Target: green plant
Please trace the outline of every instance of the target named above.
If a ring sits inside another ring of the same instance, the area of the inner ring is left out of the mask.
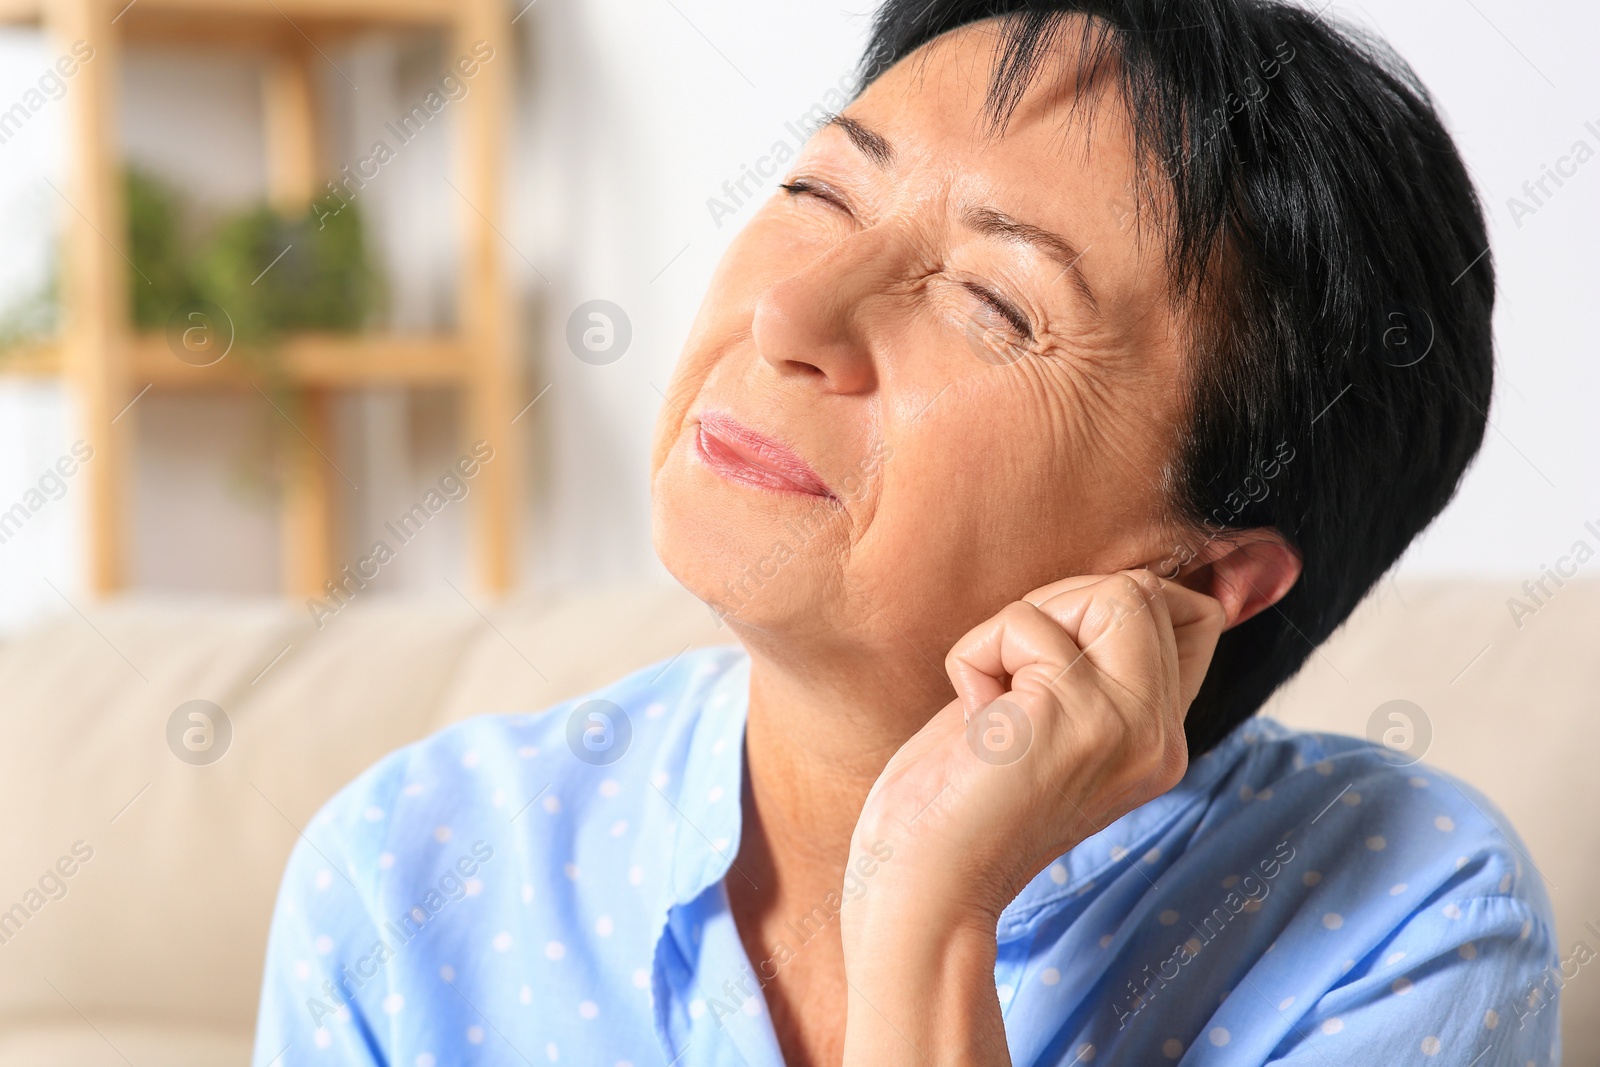
[[[184,241],[179,194],[161,179],[130,169],[126,182],[131,260],[140,268],[129,275],[133,321],[140,329],[162,329],[176,310],[201,299],[218,305],[232,321],[238,345],[268,358],[275,342],[287,333],[299,330],[354,331],[370,324],[382,307],[384,287],[369,258],[362,219],[354,205],[318,212],[309,204],[305,212],[288,218],[265,205],[255,205],[217,220],[200,242]]]
[[[298,330],[355,331],[371,324],[383,308],[386,286],[369,258],[362,216],[354,204],[309,204],[305,213],[286,218],[265,205],[252,206],[219,219],[200,241],[187,237],[181,194],[167,182],[137,168],[127,168],[124,179],[128,241],[130,317],[136,330],[161,331],[178,310],[208,300],[224,310],[233,324],[236,343],[271,374],[274,345],[284,334]],[[59,323],[58,283],[54,270],[44,284],[0,309],[0,355],[54,335]]]
[[[57,278],[54,269],[43,285],[17,299],[0,311],[0,361],[13,351],[53,336],[57,332],[58,319]]]
[[[192,279],[190,260],[183,238],[179,195],[172,187],[154,176],[130,167],[125,174],[124,186],[130,258],[137,269],[129,272],[130,313],[135,326],[140,329],[157,330],[164,328],[173,310],[199,299]]]
[[[321,222],[310,212],[287,219],[264,205],[222,221],[195,258],[192,276],[197,294],[229,311],[241,341],[248,345],[270,343],[283,333],[295,330],[353,331],[368,325],[381,304],[383,286],[369,262],[361,219],[353,205],[336,214],[325,213]]]
[[[277,411],[261,423],[267,437],[240,474],[241,484],[257,487],[273,486],[281,473],[268,468],[292,438],[301,419],[302,392],[291,387],[277,354],[284,335],[301,330],[347,332],[370,326],[382,308],[385,286],[369,259],[362,219],[352,204],[310,204],[304,213],[287,218],[265,205],[253,205],[215,220],[195,240],[184,216],[182,194],[158,178],[132,169],[125,176],[130,257],[139,270],[129,272],[131,314],[136,328],[146,331],[166,330],[169,323],[209,304],[208,318],[221,311],[231,326],[230,357],[253,364],[262,390]]]

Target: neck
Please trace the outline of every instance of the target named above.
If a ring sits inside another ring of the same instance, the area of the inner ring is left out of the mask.
[[[807,900],[838,888],[849,853],[851,837],[867,795],[886,763],[909,737],[954,696],[944,673],[917,655],[896,661],[851,652],[822,664],[775,658],[752,648],[748,723],[746,733],[746,815],[739,857],[768,873],[775,905],[778,898]]]

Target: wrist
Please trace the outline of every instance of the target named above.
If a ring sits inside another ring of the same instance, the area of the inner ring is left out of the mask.
[[[862,909],[859,902],[842,915],[848,997],[845,1067],[870,1064],[876,1067],[1009,1064],[994,976],[997,947],[994,921],[978,914],[957,915],[913,906],[898,908],[884,906],[883,894],[874,906]]]
[[[852,954],[899,957],[910,955],[926,956],[986,946],[990,956],[994,951],[1000,910],[984,903],[946,892],[938,879],[919,876],[908,868],[891,874],[887,870],[860,896],[843,901],[840,918],[847,963]]]
[[[877,907],[864,910],[853,906],[840,914],[846,972],[852,983],[876,984],[881,978],[906,986],[907,975],[925,976],[931,984],[941,983],[956,973],[977,973],[993,994],[993,972],[997,950],[996,921],[982,914],[955,914],[939,909]]]

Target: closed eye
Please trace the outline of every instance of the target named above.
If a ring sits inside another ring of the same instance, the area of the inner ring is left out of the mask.
[[[810,179],[797,178],[779,185],[790,197],[812,196],[848,213],[850,209],[843,197],[830,187],[824,184]]]
[[[1002,318],[1019,338],[1026,341],[1034,341],[1035,335],[1030,319],[1017,306],[986,287],[974,282],[959,283]],[[812,196],[848,214],[853,214],[849,206],[841,195],[826,184],[802,177],[778,185],[791,197]]]
[[[963,287],[977,297],[1003,318],[1020,337],[1030,342],[1035,338],[1032,325],[1026,315],[1013,304],[992,291],[976,283],[970,282],[961,282]]]

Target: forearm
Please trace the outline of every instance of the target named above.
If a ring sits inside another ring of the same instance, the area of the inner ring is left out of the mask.
[[[993,922],[957,921],[911,907],[895,907],[899,901],[915,898],[882,892],[888,887],[874,887],[870,908],[846,917],[846,976],[849,983],[844,1067],[1010,1067],[994,976],[996,942]]]

